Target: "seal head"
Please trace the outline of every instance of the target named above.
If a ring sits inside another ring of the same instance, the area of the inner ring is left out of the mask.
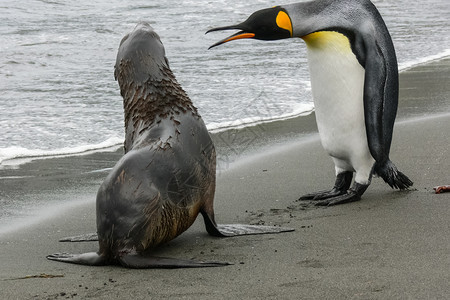
[[[186,93],[177,81],[169,66],[169,62],[165,55],[165,50],[159,36],[148,23],[143,22],[138,24],[134,30],[123,38],[120,44],[115,66],[115,77],[119,84],[121,93],[124,100],[125,126],[125,152],[128,152],[132,145],[142,140],[146,136],[144,132],[159,124],[162,120],[167,119],[177,120],[176,116],[188,112],[197,120],[201,120],[196,108]]]
[[[143,22],[138,24],[132,32],[128,34],[121,40],[119,50],[117,55],[114,74],[120,85],[131,82],[136,83],[144,83],[150,80],[162,80],[165,76],[163,68],[169,68],[169,64],[165,54],[165,50],[159,36],[148,23]]]

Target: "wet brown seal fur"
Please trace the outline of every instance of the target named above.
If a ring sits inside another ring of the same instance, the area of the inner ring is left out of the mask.
[[[115,66],[115,76],[119,83],[124,102],[125,120],[125,154],[112,170],[99,189],[96,202],[97,222],[97,234],[67,238],[65,241],[99,240],[99,252],[72,254],[59,253],[47,256],[48,259],[72,263],[91,265],[119,264],[131,268],[180,267],[203,267],[228,265],[221,262],[207,262],[151,257],[151,249],[172,240],[191,226],[200,212],[204,218],[206,229],[210,235],[222,237],[249,234],[274,233],[294,230],[289,228],[245,225],[217,225],[214,219],[213,201],[215,192],[216,158],[214,146],[204,123],[190,99],[178,83],[169,67],[164,48],[159,37],[147,23],[139,23],[134,30],[123,38],[120,45]]]

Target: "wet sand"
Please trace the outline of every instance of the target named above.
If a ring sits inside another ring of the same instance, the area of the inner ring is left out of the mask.
[[[107,168],[121,155],[120,151],[75,157],[35,161],[14,170],[3,170],[0,175],[22,176],[29,173],[33,177],[2,182],[5,197],[51,198],[54,203],[64,203],[34,223],[0,235],[0,295],[2,299],[55,299],[76,298],[121,299],[125,298],[148,299],[410,299],[446,299],[450,292],[450,193],[435,195],[431,187],[441,184],[450,184],[450,60],[446,59],[411,69],[401,74],[401,102],[390,157],[401,170],[415,182],[413,190],[400,192],[392,190],[379,178],[375,178],[361,201],[334,207],[320,208],[295,200],[302,194],[331,187],[334,181],[333,164],[321,146],[313,124],[308,120],[309,131],[296,130],[295,126],[312,116],[268,124],[256,135],[250,131],[235,133],[257,137],[244,149],[234,146],[233,141],[215,134],[220,155],[227,162],[218,174],[215,203],[216,219],[219,223],[245,223],[289,226],[297,230],[290,233],[218,239],[207,235],[201,217],[181,236],[155,251],[155,255],[191,259],[228,261],[235,265],[218,268],[164,270],[132,270],[114,266],[94,267],[65,264],[46,260],[45,255],[56,252],[76,252],[97,251],[97,243],[57,243],[60,237],[95,231],[95,195],[99,184],[108,171],[91,172]],[[255,154],[257,147],[265,151]]]

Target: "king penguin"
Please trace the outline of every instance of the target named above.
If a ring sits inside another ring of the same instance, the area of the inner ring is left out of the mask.
[[[331,157],[335,165],[336,180],[333,189],[304,195],[300,200],[317,200],[316,205],[335,205],[359,200],[370,184],[373,174],[379,175],[393,188],[406,189],[414,183],[391,162],[389,155],[398,103],[398,67],[393,43],[387,28],[378,10],[369,0],[317,0],[274,7],[257,11],[245,21],[236,25],[214,28],[206,32],[225,30],[241,30],[236,33],[214,44],[210,48],[235,40],[242,39],[275,40],[298,37],[304,40],[306,44],[312,91],[318,129],[323,147]]]

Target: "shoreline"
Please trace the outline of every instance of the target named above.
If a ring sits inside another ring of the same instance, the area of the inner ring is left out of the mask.
[[[36,204],[50,199],[54,203],[81,203],[60,211],[54,211],[52,216],[21,229],[0,235],[1,260],[0,295],[7,299],[44,299],[85,298],[106,299],[126,297],[168,299],[298,299],[335,299],[444,298],[448,295],[450,236],[450,193],[435,195],[432,186],[450,183],[449,168],[450,94],[448,80],[450,73],[450,58],[437,63],[411,69],[400,75],[400,104],[391,153],[392,161],[416,183],[410,191],[393,191],[379,178],[375,178],[361,201],[329,208],[317,208],[306,202],[295,201],[304,193],[327,188],[334,182],[333,164],[320,145],[313,117],[270,123],[258,131],[246,129],[224,136],[216,136],[219,157],[231,157],[229,167],[218,173],[215,203],[217,223],[241,223],[279,225],[296,228],[294,232],[274,235],[260,235],[221,239],[208,236],[201,217],[184,234],[156,250],[154,255],[191,259],[229,261],[235,265],[218,268],[167,270],[132,270],[114,266],[94,267],[65,264],[46,260],[45,255],[56,252],[78,252],[97,251],[97,243],[58,243],[58,238],[95,231],[95,194],[107,171],[121,156],[120,151],[34,161],[14,169],[0,170],[0,176],[26,177],[2,180],[1,199],[23,199]],[[41,273],[54,278],[43,278]],[[249,141],[242,148],[242,141]]]
[[[95,152],[101,152],[110,151],[121,148],[122,143],[118,137],[110,137],[109,139],[94,145],[83,145],[67,150],[63,149],[49,150],[30,149],[15,147],[10,151],[21,151],[28,154],[21,154],[17,157],[12,156],[0,157],[0,169],[9,168],[30,162],[31,161],[41,159],[49,159],[69,156],[86,155]],[[284,117],[275,117],[271,119],[249,122],[242,120],[229,121],[227,125],[217,127],[216,123],[212,128],[208,129],[213,136],[219,136],[230,131],[241,131],[256,127],[264,127],[271,123],[284,122],[291,120],[300,120],[314,114],[314,107],[312,110],[300,111],[302,112],[288,114]],[[400,76],[411,71],[414,72],[414,69],[427,68],[435,66],[448,65],[450,60],[450,48],[440,53],[425,57],[409,63],[405,63],[399,71]],[[300,126],[310,122],[305,122],[299,121]],[[305,130],[300,127],[299,129],[302,133]],[[306,103],[302,106],[308,106]],[[9,150],[7,148],[1,150]],[[400,114],[398,117],[402,117]]]

